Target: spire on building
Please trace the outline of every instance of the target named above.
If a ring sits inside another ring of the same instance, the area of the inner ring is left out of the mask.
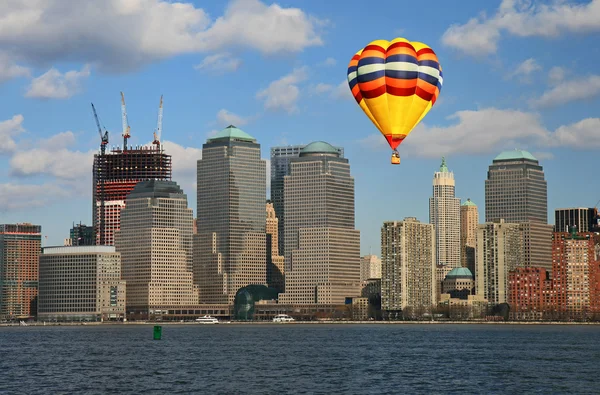
[[[442,161],[440,167],[439,172],[449,172],[449,170],[446,164],[445,157],[442,157]]]

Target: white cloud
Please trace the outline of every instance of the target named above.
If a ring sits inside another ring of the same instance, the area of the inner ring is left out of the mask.
[[[600,76],[596,75],[593,75],[588,77],[566,81],[562,81],[549,90],[543,93],[541,97],[531,100],[530,105],[534,107],[541,108],[553,107],[573,101],[586,100],[600,95]]]
[[[195,195],[196,172],[197,168],[197,161],[202,158],[202,148],[185,147],[174,142],[168,141],[164,141],[162,144],[166,153],[172,156],[173,181],[176,181],[188,194],[192,193]]]
[[[34,64],[44,66],[59,61],[91,63],[104,70],[117,71],[126,71],[154,61],[185,53],[214,52],[231,47],[251,48],[266,54],[301,51],[307,47],[319,45],[323,43],[318,31],[326,22],[309,15],[298,8],[285,8],[276,4],[266,5],[258,0],[235,0],[229,3],[223,15],[213,20],[203,9],[195,7],[190,0],[173,1],[169,0],[122,0],[70,1],[65,6],[65,0],[46,0],[8,1],[0,1],[0,45],[17,58]]]
[[[318,83],[317,85],[311,86],[311,91],[315,93],[316,94],[321,94],[331,92],[334,88],[332,85],[323,83]]]
[[[217,122],[221,125],[225,127],[231,125],[238,126],[242,126],[248,123],[249,119],[240,116],[229,111],[225,109],[221,109],[217,114]]]
[[[327,57],[321,64],[322,66],[326,66],[331,67],[335,66],[337,63],[336,59],[332,57]]]
[[[26,77],[30,75],[30,70],[26,67],[18,65],[10,59],[8,55],[0,52],[0,83],[7,81],[14,78],[21,77]]]
[[[556,140],[556,144],[562,146],[567,146],[580,149],[596,149],[600,148],[600,118],[588,118],[570,125],[562,126],[557,129],[554,135]]]
[[[69,98],[81,92],[83,83],[90,75],[90,65],[85,65],[80,72],[73,70],[62,74],[57,69],[52,68],[44,74],[32,80],[31,84],[25,96],[31,98],[56,99],[64,99]]]
[[[235,71],[239,68],[242,62],[241,59],[233,57],[230,53],[219,53],[218,54],[210,55],[204,58],[202,62],[194,67],[195,69],[200,70],[205,70],[211,72],[215,74],[222,74]]]
[[[508,75],[508,78],[515,78],[524,83],[531,83],[531,74],[542,69],[542,67],[538,64],[534,58],[529,58],[524,61],[520,64],[517,67],[513,72]]]
[[[424,157],[438,157],[443,155],[464,154],[462,155],[489,154],[497,153],[502,150],[520,147],[525,149],[542,148],[553,148],[596,149],[600,148],[600,118],[591,118],[569,125],[561,126],[553,132],[541,125],[540,120],[537,114],[513,110],[504,110],[492,108],[487,108],[478,111],[470,110],[459,111],[448,118],[457,121],[452,125],[443,127],[420,124],[407,138],[401,147],[406,147],[405,152]],[[373,134],[362,140],[362,144],[380,149],[389,148],[383,137],[379,134]],[[545,158],[552,154],[543,151]]]
[[[332,92],[332,97],[340,99],[353,99],[354,101],[354,98],[348,84],[348,80],[344,80],[336,86]]]
[[[472,56],[481,56],[496,52],[498,42],[504,32],[515,36],[524,37],[536,36],[541,37],[555,37],[565,32],[582,33],[587,33],[600,31],[600,0],[593,0],[586,4],[570,4],[563,1],[556,1],[551,4],[540,4],[525,0],[503,0],[498,10],[494,16],[490,17],[483,15],[478,18],[472,18],[465,25],[456,24],[449,27],[442,37],[443,44],[457,49]]]
[[[298,86],[299,83],[307,79],[307,67],[301,67],[293,70],[290,74],[286,75],[275,81],[271,82],[267,88],[258,92],[256,96],[259,99],[264,99],[265,101],[264,105],[267,110],[281,110],[292,113],[297,111],[297,102],[300,96],[300,90]]]
[[[51,183],[42,185],[30,184],[16,184],[6,183],[0,185],[0,212],[4,212],[25,209],[30,209],[33,207],[42,207],[47,205],[59,198],[71,198],[71,192],[61,186]]]
[[[16,150],[17,145],[13,137],[25,131],[22,125],[24,118],[21,114],[19,114],[12,117],[11,119],[0,122],[0,155],[10,154]]]
[[[564,80],[565,74],[566,73],[564,69],[560,67],[553,67],[548,73],[548,78],[550,82],[550,83],[555,84],[560,82]]]
[[[38,175],[46,175],[55,177],[64,180],[70,180],[83,179],[92,173],[93,156],[96,150],[91,150],[86,152],[76,151],[72,151],[66,148],[53,149],[49,147],[44,147],[40,145],[40,147],[14,153],[10,161],[10,172],[11,176],[22,177],[26,177]]]

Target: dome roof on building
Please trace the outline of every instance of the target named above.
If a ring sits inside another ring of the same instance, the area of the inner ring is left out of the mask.
[[[461,205],[463,206],[470,206],[477,207],[477,205],[470,200],[470,198]]]
[[[516,149],[512,150],[504,151],[494,158],[494,161],[503,160],[522,160],[524,159],[536,161],[538,160],[529,152],[524,150]]]
[[[256,142],[256,139],[250,135],[238,128],[233,125],[229,125],[228,127],[224,129],[219,132],[214,136],[208,139],[208,142],[224,139],[233,140],[252,142]]]
[[[338,156],[339,154],[338,149],[337,149],[328,143],[323,141],[317,141],[311,143],[307,145],[300,151],[300,155],[315,154],[326,154]]]
[[[449,170],[446,164],[446,162],[445,157],[442,157],[442,161],[439,170],[439,172],[445,172],[445,173],[449,172]]]
[[[460,268],[455,268],[450,271],[447,275],[446,278],[463,278],[467,277],[469,278],[473,278],[473,276],[471,272],[468,268],[462,267],[458,267]]]

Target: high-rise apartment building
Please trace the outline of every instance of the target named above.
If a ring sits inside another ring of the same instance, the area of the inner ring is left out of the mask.
[[[120,213],[125,206],[125,202],[128,195],[139,181],[152,180],[172,180],[171,156],[164,153],[163,147],[159,146],[140,146],[123,149],[117,147],[104,154],[99,153],[94,155],[93,174],[93,226],[95,230],[96,245],[114,245],[114,233],[120,229]]]
[[[40,258],[39,298],[38,307],[38,320],[77,321],[85,321],[123,320],[125,316],[126,282],[121,279],[121,259],[114,246],[93,246],[45,247]]]
[[[391,311],[397,311],[409,308],[424,312],[429,312],[429,308],[435,304],[437,299],[436,280],[435,245],[436,238],[433,224],[420,223],[416,218],[406,218],[402,221],[390,221],[384,222],[381,232],[382,255],[381,304],[382,310]]]
[[[524,251],[525,257],[524,265],[528,267],[543,267],[551,271],[551,258],[552,226],[547,224],[547,183],[544,177],[544,171],[536,158],[527,151],[520,150],[504,151],[494,159],[488,170],[488,176],[485,182],[485,219],[487,223],[502,219],[507,223],[519,223],[523,224]]]
[[[280,302],[299,304],[317,303],[322,304],[344,304],[345,298],[360,295],[360,233],[355,228],[354,178],[350,175],[350,165],[347,159],[340,157],[339,150],[327,143],[319,141],[309,144],[301,150],[299,157],[290,159],[288,175],[284,177],[285,256],[285,293],[280,295]]]
[[[199,301],[198,287],[193,284],[192,259],[193,210],[188,208],[187,197],[176,183],[171,181],[150,180],[138,183],[128,197],[127,204],[121,213],[121,226],[115,237],[115,250],[121,254],[122,270],[122,278],[127,281],[127,314],[143,319],[155,313],[155,309],[159,309],[163,306],[194,305]]]
[[[561,208],[559,209],[555,209],[555,232],[570,232],[571,227],[575,226],[578,232],[600,232],[600,217],[596,208]]]
[[[475,273],[475,253],[477,229],[479,224],[478,206],[469,199],[460,206],[461,248],[461,266],[469,269],[471,273]]]
[[[267,284],[267,250],[265,201],[266,191],[266,162],[260,157],[260,147],[255,138],[233,126],[229,126],[211,138],[203,145],[202,156],[197,165],[197,229],[194,265],[195,281],[201,286],[201,303],[233,303],[237,291],[248,284]]]
[[[588,315],[592,312],[600,312],[600,307],[598,298],[600,281],[600,276],[598,263],[600,259],[593,234],[587,232],[577,233],[576,228],[571,228],[571,232],[556,232],[553,236],[552,258],[553,262],[553,289],[555,297],[555,307],[558,312],[567,313],[572,317],[579,317]]]
[[[299,157],[301,150],[307,145],[290,145],[284,146],[272,147],[270,151],[271,159],[271,171],[270,190],[271,200],[277,217],[279,221],[278,225],[279,239],[278,249],[281,254],[284,254],[284,202],[284,177],[289,174],[289,163],[291,158]],[[342,147],[334,147],[338,152],[340,157],[344,158],[344,151]]]
[[[266,212],[267,216],[266,223],[267,248],[266,252],[267,262],[267,282],[268,286],[276,289],[282,293],[284,290],[284,257],[279,255],[278,244],[278,219],[276,216],[272,203],[268,202],[266,204]]]
[[[519,224],[507,223],[503,219],[493,222],[487,222],[478,226],[476,245],[476,272],[475,277],[477,294],[488,300],[489,304],[507,303],[509,291],[508,273],[518,267],[523,267],[523,240],[522,229]]]
[[[367,255],[362,257],[361,258],[361,278],[360,276],[361,283],[370,279],[381,279],[381,260],[378,256],[374,255]]]
[[[21,223],[17,224],[6,224],[0,225],[0,320],[25,319],[36,315],[36,300],[38,293],[38,280],[39,258],[41,251],[41,226],[28,223]]]

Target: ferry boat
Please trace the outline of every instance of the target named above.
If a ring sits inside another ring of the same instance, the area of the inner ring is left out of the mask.
[[[273,318],[273,322],[290,322],[295,321],[295,319],[285,314],[279,314]]]
[[[206,324],[218,324],[219,322],[217,319],[208,315],[205,315],[205,316],[198,318],[195,321],[199,323]]]

